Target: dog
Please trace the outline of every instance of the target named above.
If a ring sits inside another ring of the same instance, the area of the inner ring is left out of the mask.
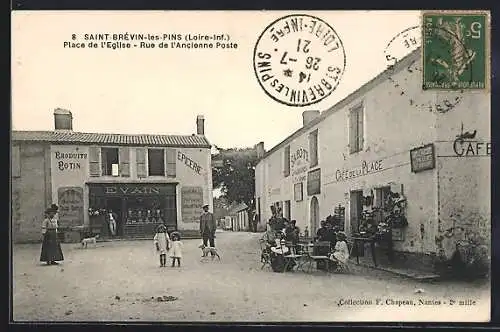
[[[81,243],[82,247],[83,248],[87,248],[89,244],[93,244],[95,248],[97,244],[97,239],[99,236],[100,235],[95,235],[95,236],[87,238],[82,239]]]
[[[212,257],[213,260],[216,256],[220,262],[221,258],[216,248],[214,247],[208,247],[203,244],[200,244],[199,247],[202,251],[202,260],[208,257],[208,255],[209,253]]]

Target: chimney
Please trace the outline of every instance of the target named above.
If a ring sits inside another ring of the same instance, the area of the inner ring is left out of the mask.
[[[204,135],[204,116],[202,115],[198,115],[196,120],[197,130],[197,134],[200,135]]]
[[[54,111],[54,120],[55,130],[62,130],[71,131],[73,130],[72,123],[72,115],[71,111],[64,109],[60,108],[56,108]]]
[[[263,157],[265,153],[264,142],[259,142],[255,147],[257,153],[257,157],[260,158],[262,158]]]
[[[303,125],[304,127],[320,115],[320,111],[317,111],[311,110],[309,111],[305,111],[302,113],[303,121]]]

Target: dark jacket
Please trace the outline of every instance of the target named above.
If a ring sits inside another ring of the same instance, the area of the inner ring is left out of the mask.
[[[208,212],[207,213],[203,213],[200,217],[200,231],[202,235],[214,236],[216,229],[216,222],[212,213]]]

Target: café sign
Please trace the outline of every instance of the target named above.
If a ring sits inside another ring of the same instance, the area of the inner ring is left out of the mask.
[[[337,182],[346,181],[351,179],[360,177],[377,172],[382,171],[383,167],[382,160],[377,160],[373,161],[362,161],[361,165],[357,167],[349,169],[337,169],[335,173],[335,177]]]
[[[433,169],[435,166],[435,159],[434,146],[432,143],[427,145],[410,150],[411,167],[411,171],[415,173],[427,170]]]

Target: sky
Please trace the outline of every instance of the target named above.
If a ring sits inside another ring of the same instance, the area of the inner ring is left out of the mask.
[[[59,107],[71,110],[73,117],[73,130],[81,132],[144,134],[191,134],[196,132],[196,115],[203,115],[205,119],[205,135],[211,143],[222,148],[250,147],[263,140],[267,151],[302,126],[302,112],[308,110],[326,110],[387,68],[384,51],[391,39],[407,28],[420,25],[420,11],[318,11],[297,13],[276,11],[200,12],[159,11],[121,12],[86,12],[14,11],[12,18],[12,130],[54,130],[53,110]],[[346,67],[339,84],[330,96],[316,104],[304,107],[292,107],[279,103],[268,96],[259,84],[253,68],[253,51],[258,38],[267,26],[276,19],[289,14],[308,14],[316,16],[329,24],[341,39],[345,54]],[[227,34],[232,42],[238,44],[236,49],[145,49],[67,48],[62,46],[75,34],[80,41],[85,34],[125,32],[151,34]]]

